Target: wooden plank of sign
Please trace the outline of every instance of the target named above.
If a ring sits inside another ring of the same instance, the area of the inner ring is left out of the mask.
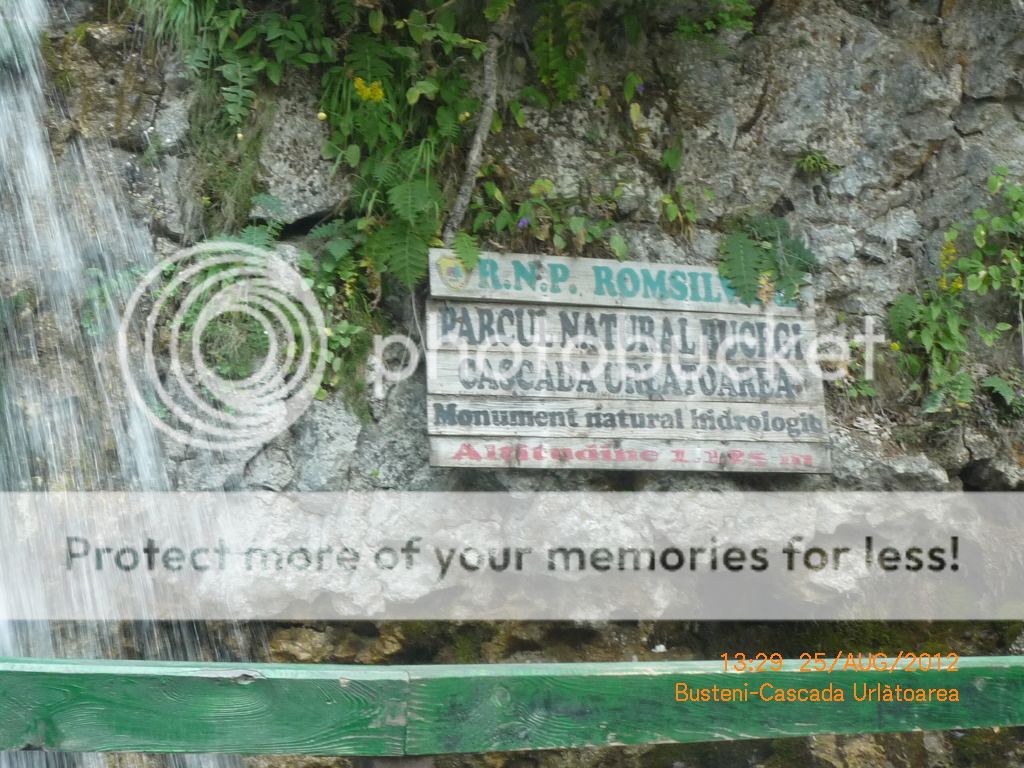
[[[799,407],[774,405],[697,403],[555,399],[524,402],[494,397],[472,397],[450,398],[431,396],[428,400],[428,434],[484,436],[499,433],[509,438],[528,436],[604,439],[617,438],[656,438],[660,439],[795,442],[828,442],[824,406]]]
[[[812,319],[790,316],[778,317],[723,313],[671,311],[574,306],[556,307],[516,303],[427,301],[427,349],[466,349],[522,347],[529,348],[541,347],[553,349],[599,343],[605,349],[636,349],[638,353],[681,351],[681,358],[693,359],[701,355],[714,357],[723,339],[736,358],[763,359],[773,351],[806,354],[816,335],[816,327]]]
[[[468,272],[452,251],[433,248],[430,253],[430,283],[432,296],[459,299],[477,299],[571,305],[614,306],[699,311],[727,311],[740,314],[763,314],[763,305],[746,306],[736,298],[715,267],[657,263],[621,262],[605,259],[591,259],[529,254],[482,253],[477,266]],[[779,315],[807,315],[807,291],[804,306],[773,305],[773,311]]]
[[[726,367],[714,365],[690,367],[669,365],[672,360],[652,358],[622,361],[608,355],[603,362],[597,356],[572,353],[550,352],[542,357],[528,353],[521,354],[518,361],[510,352],[480,352],[467,355],[454,351],[430,351],[426,354],[428,394],[628,400],[669,400],[673,401],[800,404],[821,404],[824,400],[822,380],[803,363],[791,366],[742,364]],[[690,375],[691,381],[680,380],[676,367]],[[656,374],[648,381],[639,380],[651,370]]]
[[[641,470],[801,473],[827,473],[831,471],[829,447],[822,443],[776,442],[679,441],[650,439],[548,438],[466,437],[431,436],[429,440],[431,466],[471,468]]]

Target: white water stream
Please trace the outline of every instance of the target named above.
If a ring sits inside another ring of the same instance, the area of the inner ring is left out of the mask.
[[[0,491],[169,490],[164,461],[154,431],[124,395],[114,348],[123,297],[114,287],[131,283],[130,276],[152,261],[147,234],[129,219],[120,190],[92,161],[89,149],[74,141],[60,160],[55,160],[43,121],[48,107],[41,44],[51,10],[45,0],[0,0]],[[100,624],[53,625],[0,622],[0,656],[29,656],[102,658],[128,655],[169,659],[224,658],[224,646],[244,647],[244,639],[234,627],[225,629],[216,643],[201,638],[210,633],[198,625]],[[104,757],[92,755],[68,756],[25,752],[0,755],[0,765],[102,765]],[[32,602],[38,584],[0,583],[0,601]],[[168,757],[176,765],[229,765],[231,758]],[[0,509],[0,531],[27,540],[24,532],[5,530]]]

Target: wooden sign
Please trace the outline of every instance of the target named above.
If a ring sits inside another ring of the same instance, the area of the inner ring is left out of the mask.
[[[828,473],[830,464],[822,382],[809,361],[817,330],[807,305],[747,306],[738,301],[728,283],[711,267],[513,254],[485,253],[474,270],[468,272],[450,251],[435,249],[430,255],[431,300],[427,306],[428,425],[432,466]]]

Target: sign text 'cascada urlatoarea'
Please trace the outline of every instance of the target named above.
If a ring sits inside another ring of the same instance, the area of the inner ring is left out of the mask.
[[[428,420],[432,462],[435,466],[709,471],[830,472],[822,380],[809,360],[817,338],[812,312],[807,304],[743,305],[714,267],[514,254],[485,253],[472,271],[448,250],[431,252],[430,279],[432,297],[427,314]]]

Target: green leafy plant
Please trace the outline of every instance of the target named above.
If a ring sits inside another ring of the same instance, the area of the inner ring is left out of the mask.
[[[810,275],[818,266],[817,258],[800,239],[792,235],[788,222],[781,218],[766,216],[748,219],[722,240],[720,270],[742,302],[749,305],[759,302],[766,304],[773,302],[792,303],[798,299],[801,287],[806,284]]]
[[[533,28],[532,43],[532,52],[541,82],[546,86],[561,100],[570,100],[576,98],[579,92],[579,82],[587,68],[587,59],[584,41],[586,26],[594,10],[593,4],[582,0],[542,0],[538,5],[539,14]]]
[[[94,337],[101,337],[112,333],[116,330],[117,318],[110,316],[111,308],[123,305],[134,290],[145,271],[142,267],[125,268],[110,274],[99,268],[90,267],[85,270],[86,287],[83,296],[83,303],[79,314],[80,324],[87,335]],[[24,291],[9,299],[0,298],[0,311],[5,302],[10,302],[12,308],[16,309],[25,305],[31,294]]]
[[[987,377],[981,382],[982,387],[998,396],[1014,418],[1024,418],[1024,373],[1019,369],[1013,369],[1008,371],[1004,371],[1002,375],[995,375]]]
[[[734,29],[748,32],[752,30],[755,11],[749,0],[708,0],[703,15],[690,16],[686,15],[680,16],[677,23],[677,33],[685,39],[699,39],[721,31]]]
[[[587,216],[578,200],[556,197],[553,181],[541,177],[530,186],[526,197],[517,202],[510,202],[494,180],[485,180],[481,193],[475,196],[471,203],[473,218],[471,229],[478,237],[501,241],[512,249],[544,248],[557,254],[568,253],[578,255],[596,246],[602,246],[620,259],[628,257],[628,247],[623,237],[615,230],[610,211],[598,218]],[[615,201],[603,201],[611,207]]]
[[[832,381],[832,386],[848,399],[854,400],[877,397],[877,391],[873,382],[866,377],[865,351],[862,344],[851,340],[850,347],[851,354],[845,365],[845,375]]]
[[[809,151],[796,160],[796,166],[801,173],[808,176],[822,176],[832,174],[838,172],[841,168],[841,166],[832,161],[823,153],[819,151]]]
[[[911,391],[923,392],[923,410],[927,413],[943,410],[950,404],[964,407],[972,401],[975,393],[975,383],[965,364],[968,346],[964,330],[964,305],[958,291],[928,290],[921,299],[908,294],[900,296],[889,310],[889,326],[893,342],[893,350],[901,353],[900,362],[913,381]],[[918,381],[922,375],[926,375],[926,382]]]
[[[379,275],[387,273],[409,288],[426,274],[428,245],[437,238],[447,200],[438,175],[438,165],[461,140],[463,123],[478,107],[477,100],[467,97],[469,82],[454,65],[462,53],[480,56],[482,44],[455,31],[456,17],[452,9],[440,9],[431,15],[419,9],[394,23],[408,38],[390,43],[375,34],[351,37],[343,62],[327,69],[324,75],[323,111],[332,129],[324,156],[353,170],[358,231],[363,235],[357,242],[364,266],[375,274],[370,281],[377,285]]]
[[[698,215],[695,203],[687,197],[685,188],[679,185],[670,193],[663,194],[659,199],[660,220],[665,230],[672,234],[682,236],[692,241],[698,219]]]
[[[1005,168],[998,168],[989,180],[988,186],[996,211],[980,208],[974,211],[972,225],[953,226],[946,234],[936,279],[921,295],[903,294],[895,301],[889,312],[889,327],[901,365],[913,380],[912,389],[921,393],[923,410],[929,413],[967,406],[973,402],[979,385],[998,396],[1003,404],[1012,410],[1018,407],[1013,372],[1002,372],[977,381],[971,367],[967,331],[969,325],[986,346],[993,347],[1003,342],[1007,333],[1015,328],[1009,317],[1015,318],[1017,332],[1024,342],[1024,186],[1010,181]],[[985,328],[975,320],[968,321],[970,297],[988,295],[1005,296],[1012,310],[1007,318]]]

